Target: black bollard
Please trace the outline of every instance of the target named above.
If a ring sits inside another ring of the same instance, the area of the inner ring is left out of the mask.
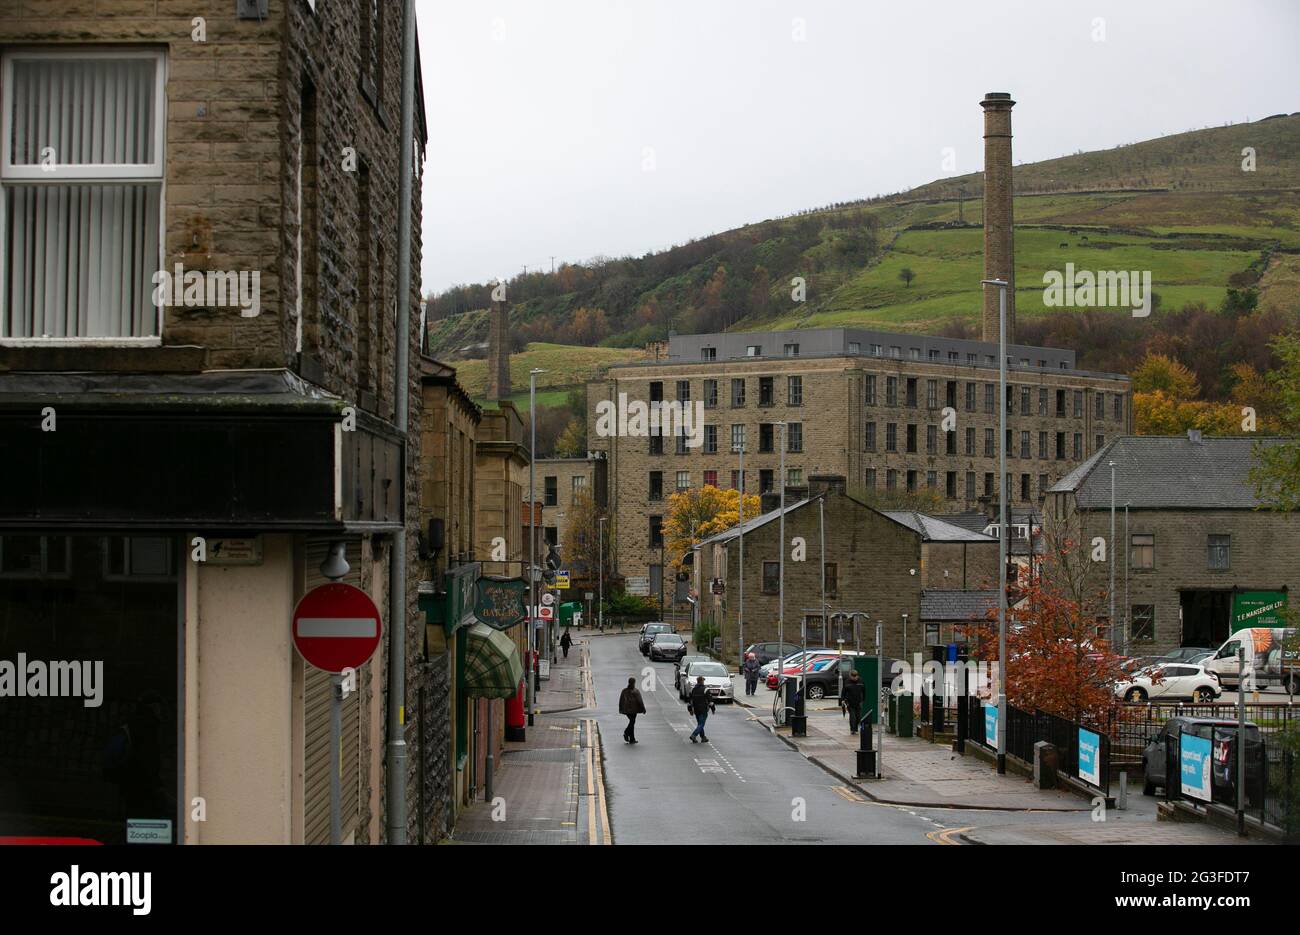
[[[860,745],[856,755],[857,763],[857,778],[875,777],[876,752],[872,748],[872,730],[867,718],[863,718],[859,723]]]

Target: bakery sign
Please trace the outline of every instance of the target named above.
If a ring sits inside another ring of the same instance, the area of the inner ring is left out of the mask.
[[[506,578],[489,576],[479,578],[476,584],[476,594],[474,613],[477,620],[498,630],[507,630],[524,621],[527,615],[526,609],[527,605],[526,594],[529,585],[521,578]]]

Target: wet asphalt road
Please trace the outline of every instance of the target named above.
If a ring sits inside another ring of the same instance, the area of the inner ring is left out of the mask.
[[[595,704],[586,714],[598,720],[602,740],[606,787],[614,842],[621,844],[793,843],[820,844],[926,844],[935,824],[910,811],[863,802],[831,776],[776,738],[755,719],[761,713],[733,704],[720,704],[705,726],[711,743],[690,743],[687,737],[696,724],[674,689],[672,663],[650,663],[638,652],[635,635],[593,638],[589,641]],[[617,713],[618,697],[629,676],[637,677],[648,711],[637,720],[637,746],[621,741],[626,718]],[[648,667],[655,672],[655,691],[644,691],[643,674]]]

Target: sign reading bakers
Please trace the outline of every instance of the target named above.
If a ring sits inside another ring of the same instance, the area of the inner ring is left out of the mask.
[[[296,646],[303,659],[316,668],[336,675],[349,668],[354,669],[366,663],[379,645],[382,629],[379,611],[373,601],[360,589],[348,584],[335,582],[319,586],[303,596],[294,610],[292,621],[292,635]]]

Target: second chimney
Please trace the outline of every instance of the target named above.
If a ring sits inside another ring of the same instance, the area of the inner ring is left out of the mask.
[[[1006,339],[1009,346],[1014,341],[1015,309],[1012,153],[1011,110],[1015,103],[1006,92],[989,92],[981,103],[984,113],[985,162],[984,167],[984,279],[989,280],[998,279],[1007,281]],[[995,343],[999,341],[999,288],[994,286],[983,286],[982,341]]]

